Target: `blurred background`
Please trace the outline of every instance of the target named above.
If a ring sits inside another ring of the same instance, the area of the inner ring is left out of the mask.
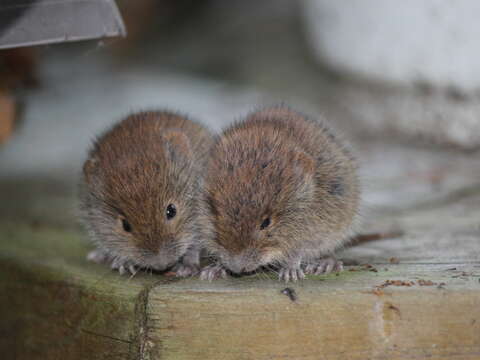
[[[220,358],[249,358],[315,358],[325,350],[325,358],[406,358],[479,359],[480,197],[480,4],[479,0],[301,0],[0,0],[0,310],[0,351],[2,359],[47,359],[152,358],[158,349],[161,358]],[[167,108],[191,115],[217,132],[257,107],[284,102],[305,113],[324,118],[353,145],[363,189],[360,233],[351,246],[336,253],[350,271],[289,285],[299,294],[300,304],[288,305],[282,283],[261,278],[210,283],[185,280],[185,292],[173,285],[157,285],[172,279],[141,272],[129,280],[105,266],[86,262],[89,244],[77,216],[77,190],[82,164],[95,136],[133,111]],[[250,317],[240,311],[244,300]],[[226,319],[223,327],[207,329]],[[216,351],[223,346],[229,350],[221,355]],[[219,300],[218,313],[210,309]]]
[[[480,68],[476,63],[480,54],[478,14],[480,3],[473,1],[393,1],[265,0],[261,1],[189,0],[119,0],[116,4],[109,0],[85,1],[67,0],[53,5],[41,0],[3,1],[0,7],[0,151],[0,215],[3,219],[65,227],[75,226],[76,186],[81,165],[94,136],[131,111],[165,107],[183,112],[207,124],[215,131],[259,106],[285,102],[306,113],[323,116],[353,142],[360,160],[367,213],[392,213],[478,189],[480,170],[477,150],[480,145]],[[38,38],[48,26],[50,31],[41,42]]]

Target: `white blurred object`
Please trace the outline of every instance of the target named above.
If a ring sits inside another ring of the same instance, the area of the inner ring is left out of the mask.
[[[476,0],[459,0],[455,1],[443,0],[406,0],[402,1],[386,0],[355,0],[343,1],[321,0],[306,0],[304,4],[304,13],[311,43],[319,60],[336,71],[349,73],[362,77],[399,84],[421,83],[441,87],[452,87],[461,91],[472,91],[480,88],[480,67],[477,62],[480,57],[480,23],[478,19],[480,12],[480,2]]]

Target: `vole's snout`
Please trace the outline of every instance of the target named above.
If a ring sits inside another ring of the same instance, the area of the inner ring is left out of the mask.
[[[145,259],[145,262],[149,264],[154,270],[159,271],[163,271],[169,268],[175,264],[177,258],[172,254],[168,254],[170,253],[160,251],[159,254],[153,256],[148,259]]]
[[[241,273],[245,271],[245,267],[243,261],[243,259],[237,257],[233,257],[230,261],[229,263],[229,267],[232,272],[237,273]]]
[[[228,266],[231,271],[238,274],[239,273],[250,272],[255,271],[258,267],[258,263],[256,259],[256,254],[251,251],[247,251],[243,253],[235,256],[233,256],[229,259]]]
[[[170,267],[171,266],[170,263],[168,263],[161,261],[155,261],[151,266],[154,270],[159,271],[163,271]]]

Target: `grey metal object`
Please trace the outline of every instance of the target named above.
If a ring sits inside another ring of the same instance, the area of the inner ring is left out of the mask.
[[[0,0],[0,49],[75,41],[116,36],[125,36],[126,32],[124,24],[115,2],[111,0]]]

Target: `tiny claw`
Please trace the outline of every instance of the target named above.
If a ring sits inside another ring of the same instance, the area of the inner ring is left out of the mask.
[[[200,280],[207,280],[211,282],[212,281],[216,279],[223,278],[223,279],[227,278],[227,273],[225,268],[221,265],[216,264],[218,265],[210,265],[201,270],[200,276]]]
[[[334,272],[340,272],[344,270],[343,263],[342,261],[337,261],[337,262],[334,267]]]
[[[343,262],[336,259],[332,257],[327,257],[318,260],[318,262],[309,264],[306,266],[305,271],[308,274],[312,274],[316,275],[327,274],[334,272],[339,272],[343,270]]]
[[[128,269],[132,275],[135,275],[137,272],[138,271],[134,265],[129,265]]]
[[[118,270],[121,265],[120,261],[118,259],[114,259],[111,264],[111,268],[115,270]]]
[[[118,269],[118,270],[120,274],[120,275],[124,275],[126,272],[126,270],[124,266],[122,265],[120,265]]]
[[[120,275],[129,274],[134,275],[136,274],[138,270],[134,264],[127,260],[121,260],[117,258],[113,260],[111,264],[111,268],[118,271]]]
[[[192,265],[178,264],[174,267],[173,271],[174,271],[176,276],[179,277],[189,277],[197,275],[199,272],[199,267],[196,265]]]
[[[281,281],[283,280],[286,284],[290,281],[295,282],[299,280],[305,279],[305,274],[301,268],[297,267],[295,268],[284,268],[280,269],[279,276],[279,280]]]

